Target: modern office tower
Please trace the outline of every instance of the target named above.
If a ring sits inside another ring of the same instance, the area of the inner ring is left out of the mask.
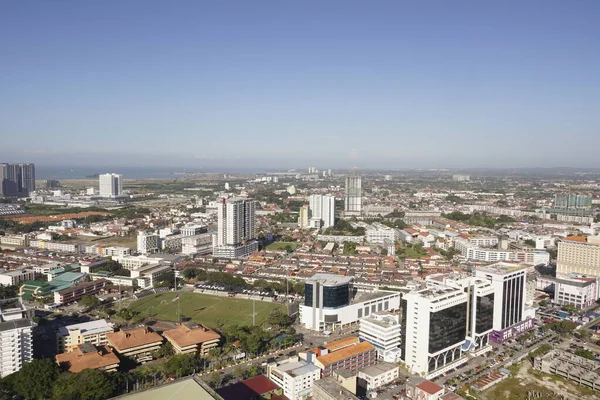
[[[500,262],[475,269],[475,277],[489,281],[492,285],[494,289],[494,295],[493,330],[490,335],[490,341],[501,342],[517,334],[530,329],[534,326],[533,319],[535,312],[533,309],[526,307],[526,286],[527,272],[526,267],[520,265]]]
[[[581,236],[570,236],[558,242],[557,267],[556,277],[567,277],[570,275],[582,275],[600,277],[600,236],[591,236],[586,238]]]
[[[306,204],[300,208],[299,212],[298,225],[301,229],[305,229],[308,228],[309,224],[309,208]]]
[[[137,238],[137,248],[138,252],[144,255],[158,252],[160,248],[160,238],[158,234],[139,231]]]
[[[429,379],[439,375],[452,368],[456,367],[464,362],[465,356],[462,348],[466,341],[468,306],[468,293],[460,289],[450,289],[428,288],[404,294],[402,304],[402,329],[404,337],[401,346],[403,359],[412,372]]]
[[[32,335],[32,331],[33,325],[31,319],[32,313],[25,308],[20,298],[6,299],[0,301],[0,377],[3,378],[11,374],[20,370],[24,364],[31,361],[33,356]]]
[[[326,228],[335,225],[335,197],[331,195],[324,195],[316,194],[310,196],[309,199],[310,221],[309,223],[311,227],[318,228],[322,227]]]
[[[4,163],[0,165],[0,195],[7,197],[26,197],[35,190],[35,166],[31,163],[24,163],[12,164]]]
[[[376,347],[378,354],[378,358],[386,362],[397,362],[401,360],[401,353],[400,349],[401,335],[400,316],[397,314],[386,311],[373,313],[369,316],[359,320],[360,325],[359,334],[359,338],[370,343]]]
[[[350,175],[346,176],[345,183],[345,201],[344,208],[345,214],[352,215],[360,215],[362,211],[362,198],[361,177],[357,175]]]
[[[217,257],[223,257],[234,258],[247,256],[258,250],[258,243],[256,239],[255,224],[255,212],[256,204],[254,200],[246,198],[232,198],[223,200],[218,206],[218,228],[215,246],[213,248],[213,254]]]
[[[396,293],[383,291],[357,294],[351,304],[350,300],[352,291],[351,284],[352,278],[333,274],[316,274],[305,282],[305,296],[304,303],[300,305],[300,322],[305,328],[318,331],[335,330],[357,322],[360,318],[368,316],[375,312],[393,310],[398,310],[400,305],[400,294]]]
[[[105,197],[113,197],[120,196],[122,191],[122,174],[108,173],[99,175],[99,192],[100,196]]]

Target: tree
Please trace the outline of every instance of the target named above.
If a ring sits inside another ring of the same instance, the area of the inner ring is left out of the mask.
[[[122,308],[124,309],[119,310],[116,314],[117,317],[126,321],[127,321],[131,320],[134,316],[134,315],[131,311],[126,308]]]
[[[54,386],[52,400],[103,400],[116,395],[116,383],[111,378],[108,373],[92,369],[86,369],[76,374],[67,374],[61,375]]]
[[[165,365],[165,373],[169,374],[173,374],[179,377],[187,376],[195,372],[196,365],[196,361],[194,356],[189,354],[179,354],[169,359]]]
[[[575,307],[571,304],[566,304],[562,306],[562,309],[567,312],[571,313],[575,313],[577,311]]]
[[[573,353],[576,355],[590,360],[594,360],[596,355],[595,353],[589,350],[585,349],[578,349]]]
[[[545,300],[543,300],[539,302],[539,305],[542,307],[546,307],[548,304],[549,303]]]
[[[259,375],[260,374],[260,370],[258,366],[256,365],[249,365],[246,370],[248,378],[251,378]]]
[[[121,268],[114,272],[115,277],[116,276],[120,276],[129,277],[131,276],[131,271],[124,268]]]
[[[95,296],[84,296],[80,301],[81,305],[87,308],[94,308],[100,305],[100,300]]]
[[[164,358],[168,357],[173,356],[175,352],[171,342],[168,341],[166,342],[160,346],[160,348],[153,353],[154,358]]]
[[[27,400],[48,399],[52,394],[52,390],[60,371],[58,365],[52,359],[47,358],[43,359],[35,359],[30,362],[25,364],[12,378],[12,383],[13,389]]]
[[[236,366],[233,371],[233,375],[239,380],[243,380],[245,376],[246,372],[239,366]]]
[[[273,310],[267,317],[266,322],[271,326],[275,326],[281,328],[287,327],[292,324],[292,320],[288,315],[280,310]]]
[[[187,268],[183,270],[182,274],[185,279],[190,280],[196,278],[197,274],[197,269]]]
[[[209,386],[210,386],[214,389],[218,389],[220,386],[222,381],[222,377],[220,373],[218,372],[214,372],[211,376],[208,382]]]

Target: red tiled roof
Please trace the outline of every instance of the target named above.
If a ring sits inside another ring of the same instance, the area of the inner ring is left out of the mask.
[[[243,384],[251,389],[260,395],[267,393],[274,390],[278,389],[278,386],[267,378],[265,375],[260,375],[253,378],[243,381]]]
[[[415,386],[418,388],[432,395],[437,393],[443,389],[442,387],[430,381],[426,380]]]

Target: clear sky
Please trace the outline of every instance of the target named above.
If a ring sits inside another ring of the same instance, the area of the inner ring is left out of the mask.
[[[600,167],[600,0],[441,1],[325,0],[314,1],[88,0],[0,0],[0,161],[27,161],[58,165],[152,165],[181,166],[367,168],[563,166]]]

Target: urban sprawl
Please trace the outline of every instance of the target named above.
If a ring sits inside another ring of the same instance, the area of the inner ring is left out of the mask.
[[[102,173],[77,180],[36,180],[34,164],[0,164],[0,399],[152,398],[247,399],[486,399],[517,398],[598,399],[600,376],[600,181],[599,173],[546,170],[523,172],[449,170],[349,171],[311,168],[255,174],[173,173],[170,179],[130,179],[118,173]]]

